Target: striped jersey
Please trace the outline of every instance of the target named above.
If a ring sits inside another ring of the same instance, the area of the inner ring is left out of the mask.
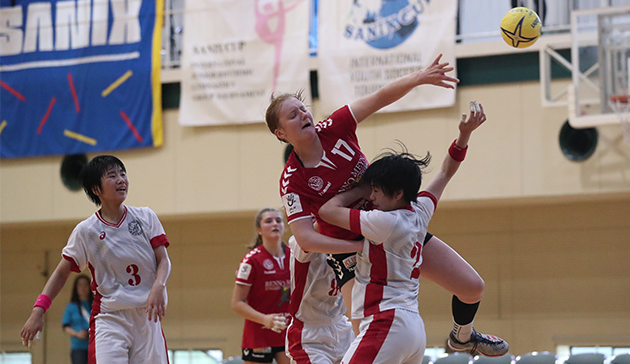
[[[352,318],[358,319],[388,310],[399,308],[418,312],[418,296],[420,268],[422,261],[422,247],[427,231],[427,227],[438,202],[433,195],[425,191],[418,194],[418,201],[398,210],[388,211],[373,210],[369,211],[350,210],[350,230],[365,237],[363,251],[357,254],[357,263],[352,298]]]
[[[100,313],[146,306],[149,294],[157,276],[157,264],[154,248],[163,245],[168,248],[169,243],[162,225],[154,212],[149,207],[139,207],[125,206],[123,215],[118,223],[111,223],[103,219],[99,211],[77,225],[70,236],[67,244],[62,251],[62,256],[71,263],[71,270],[78,273],[89,266],[92,276],[91,288],[95,293],[92,315]]]

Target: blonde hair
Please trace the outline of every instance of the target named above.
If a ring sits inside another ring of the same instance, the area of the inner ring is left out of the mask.
[[[295,93],[283,93],[276,96],[273,93],[270,98],[270,104],[266,110],[265,119],[267,125],[271,133],[275,134],[275,130],[278,129],[280,123],[279,118],[279,112],[282,105],[285,101],[291,98],[295,98],[301,102],[304,102],[303,90],[299,90]],[[285,140],[280,139],[281,141],[286,142]]]

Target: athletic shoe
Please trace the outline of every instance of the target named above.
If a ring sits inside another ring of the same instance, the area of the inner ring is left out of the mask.
[[[452,330],[449,336],[448,345],[452,350],[460,352],[466,351],[473,355],[477,352],[485,356],[494,357],[502,356],[508,352],[509,346],[507,342],[500,338],[495,336],[477,333],[473,328],[471,338],[468,342],[462,343],[455,336],[455,332]]]

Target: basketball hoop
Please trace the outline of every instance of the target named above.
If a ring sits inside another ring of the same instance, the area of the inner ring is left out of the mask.
[[[625,143],[630,145],[630,95],[614,95],[610,97],[609,105],[617,115],[621,125],[624,139]]]

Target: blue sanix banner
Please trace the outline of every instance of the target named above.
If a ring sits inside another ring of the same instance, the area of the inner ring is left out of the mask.
[[[44,1],[22,0],[0,0],[0,156],[4,158],[108,151],[162,145],[160,62],[161,29],[163,0],[58,0]]]

